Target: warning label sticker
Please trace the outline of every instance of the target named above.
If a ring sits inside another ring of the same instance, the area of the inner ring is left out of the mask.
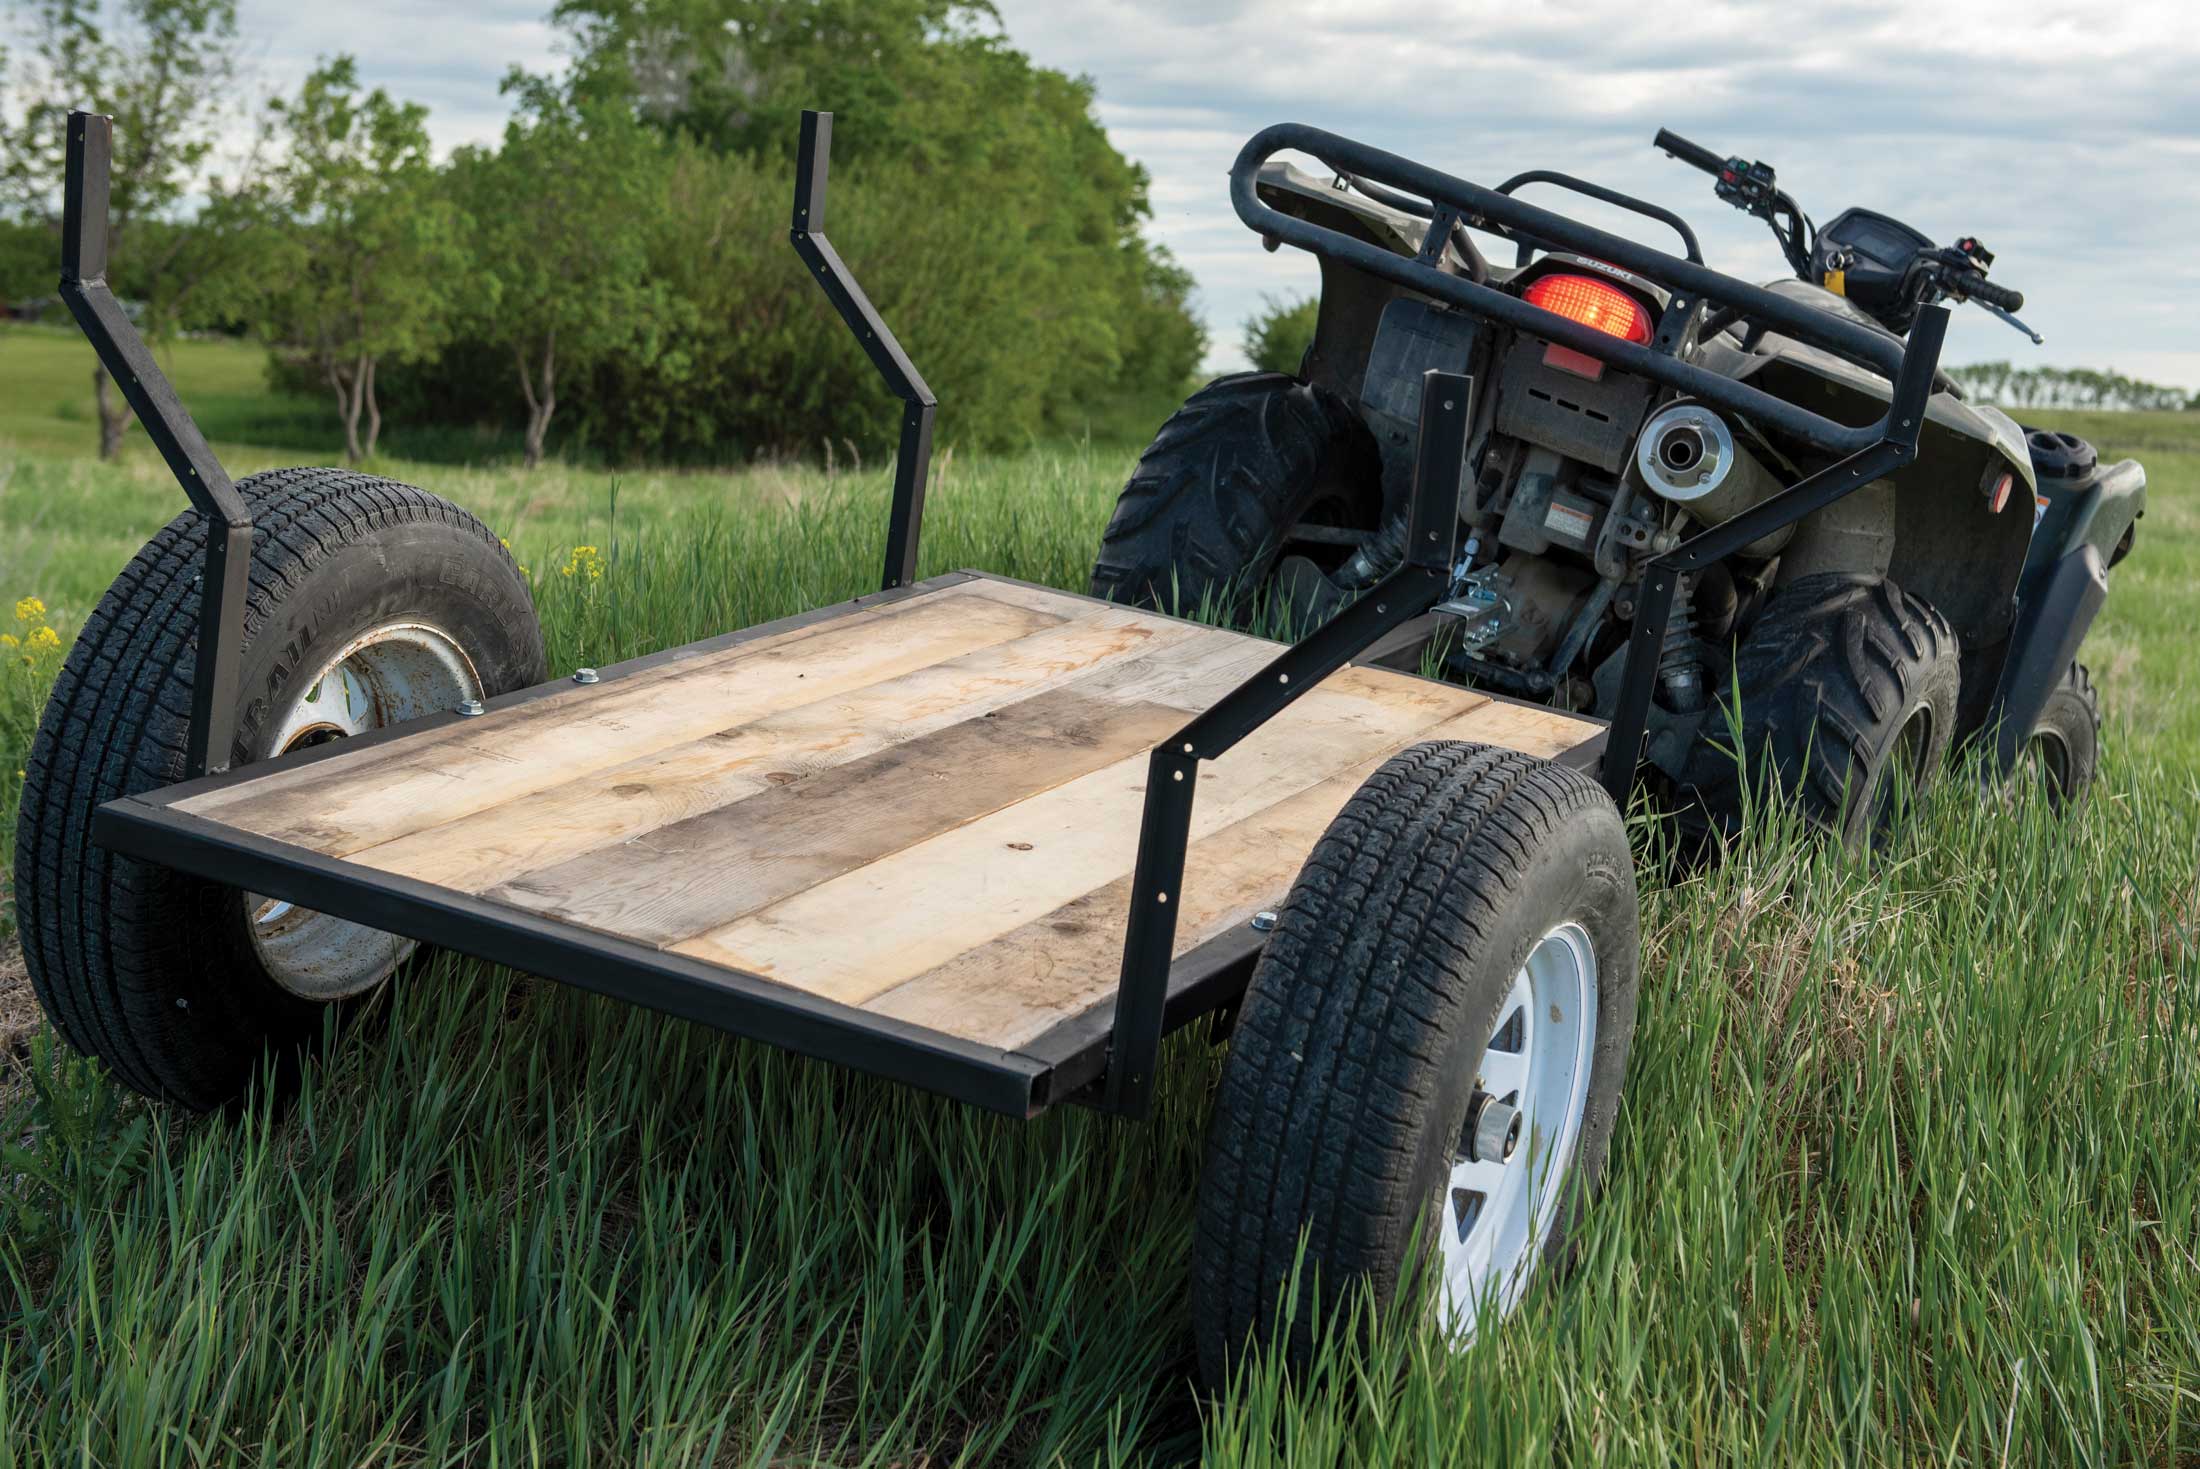
[[[1575,546],[1586,545],[1594,519],[1590,513],[1559,503],[1554,502],[1549,508],[1544,521],[1545,530]]]

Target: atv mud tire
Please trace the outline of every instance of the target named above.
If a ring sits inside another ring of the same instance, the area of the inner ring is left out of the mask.
[[[1182,615],[1197,614],[1204,604],[1242,618],[1269,577],[1293,527],[1310,520],[1340,527],[1373,530],[1380,516],[1380,461],[1375,442],[1347,403],[1328,391],[1278,373],[1250,373],[1220,378],[1194,395],[1166,423],[1140,458],[1104,531],[1092,579],[1093,595]]]
[[[2056,810],[2068,813],[2080,810],[2097,776],[2099,768],[2101,716],[2099,698],[2084,664],[2073,662],[2051,693],[2021,756],[2019,770],[2030,770]]]
[[[378,983],[411,951],[408,943],[111,852],[92,843],[89,827],[101,803],[181,781],[196,656],[197,586],[207,521],[194,510],[174,520],[137,554],[86,619],[46,705],[28,763],[16,836],[16,913],[27,966],[40,1002],[62,1036],[140,1093],[204,1110],[236,1096],[270,1052],[291,1053],[318,1034],[328,1004]],[[497,537],[467,512],[417,488],[334,469],[285,469],[252,476],[237,484],[255,519],[235,743],[225,755],[238,764],[543,681],[544,645],[525,579]]]
[[[1944,616],[1890,582],[1829,573],[1802,578],[1777,593],[1738,649],[1735,665],[1694,746],[1680,784],[1686,822],[1730,836],[1738,833],[1754,801],[1785,799],[1808,819],[1854,849],[1890,830],[1896,815],[1897,770],[1914,786],[1924,783],[1944,765],[1956,727],[1960,675],[1958,637]]]

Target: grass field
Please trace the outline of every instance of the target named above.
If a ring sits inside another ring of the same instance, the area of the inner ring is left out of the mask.
[[[1714,873],[1647,891],[1643,1013],[1606,1196],[1584,1231],[1576,1269],[1460,1359],[1402,1323],[1326,1353],[1303,1381],[1261,1362],[1219,1400],[1194,1393],[1183,1276],[1205,1105],[1222,1056],[1191,1035],[1173,1045],[1156,1124],[1126,1127],[1075,1111],[1014,1125],[469,961],[438,960],[305,1082],[290,1109],[187,1119],[131,1101],[30,1026],[0,1060],[0,1464],[519,1464],[1402,1463],[2195,1464],[2200,1458],[2200,722],[2189,636],[2200,620],[2200,421],[2107,415],[2070,426],[2149,463],[2153,506],[2088,651],[2112,709],[2104,783],[2073,826],[1943,780],[1911,835],[1869,862],[1842,859],[1775,829]],[[873,579],[885,488],[879,468],[642,476],[377,465],[453,495],[507,534],[535,575],[555,668],[608,660],[857,593]],[[74,457],[91,435],[0,336],[0,606],[35,594],[63,645],[118,565],[180,502],[139,443],[115,469]],[[926,571],[973,565],[1077,587],[1128,455],[1080,447],[947,465],[930,512]],[[27,725],[58,652],[31,650],[0,680],[0,778],[12,813]],[[317,456],[233,444],[212,414],[216,442],[240,469]],[[178,375],[229,370],[248,398],[242,358],[177,361]],[[562,574],[581,543],[607,558],[601,580]]]

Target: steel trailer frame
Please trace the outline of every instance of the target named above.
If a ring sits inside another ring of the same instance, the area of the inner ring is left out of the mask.
[[[1151,1110],[1160,1043],[1168,1032],[1242,994],[1265,940],[1237,931],[1175,956],[1176,893],[1184,873],[1200,763],[1219,757],[1324,679],[1438,605],[1450,585],[1475,383],[1463,373],[1426,373],[1405,559],[1385,579],[1151,751],[1117,995],[1008,1053],[954,1039],[777,984],[388,873],[368,872],[174,809],[180,799],[254,775],[230,768],[252,528],[249,511],[104,282],[111,119],[80,111],[69,118],[62,287],[71,309],[194,505],[209,521],[196,643],[189,755],[183,783],[106,803],[95,815],[93,840],[157,863],[221,875],[224,881],[1019,1116],[1071,1099],[1131,1117]],[[1559,758],[1601,776],[1624,802],[1635,779],[1657,654],[1678,576],[1819,508],[1913,458],[1947,314],[1925,312],[1908,348],[1705,269],[1685,224],[1665,211],[1566,176],[1536,170],[1494,192],[1315,128],[1284,124],[1255,135],[1232,168],[1232,194],[1241,218],[1259,231],[1774,425],[1845,457],[1727,524],[1652,561],[1612,729]],[[1507,234],[1523,246],[1585,250],[1666,286],[1673,294],[1650,348],[1608,337],[1493,289],[1266,208],[1253,190],[1259,163],[1286,147],[1312,153],[1340,170],[1431,201],[1425,214]],[[915,580],[937,399],[825,235],[832,114],[804,112],[789,240],[903,409],[880,593],[599,670],[610,682],[666,661],[920,594],[974,574]],[[1678,359],[1708,300],[1889,376],[1895,399],[1879,424],[1849,429]],[[1675,226],[1692,258],[1670,256],[1513,199],[1508,191],[1530,181],[1560,185]],[[452,712],[283,758],[293,765],[440,726],[462,716]],[[499,696],[490,707],[522,703],[563,688],[560,682]]]

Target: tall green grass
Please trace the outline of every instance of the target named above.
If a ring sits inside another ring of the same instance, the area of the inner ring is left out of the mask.
[[[1172,1043],[1156,1120],[1131,1127],[1072,1110],[1020,1125],[449,956],[376,1001],[281,1110],[264,1097],[227,1116],[186,1118],[130,1100],[42,1032],[0,1072],[0,1464],[500,1464],[1454,1463],[2185,1463],[2200,1453],[2200,811],[2184,633],[2194,622],[2196,442],[2151,449],[2156,501],[2100,634],[2114,718],[2102,787],[2069,824],[2030,796],[1981,798],[1960,772],[1938,783],[1909,834],[1865,862],[1808,843],[1775,812],[1728,862],[1672,886],[1647,877],[1642,1019],[1605,1197],[1582,1229],[1574,1269],[1461,1358],[1405,1318],[1336,1336],[1303,1378],[1258,1359],[1217,1399],[1195,1390],[1184,1270],[1207,1098],[1224,1056],[1199,1031]],[[610,484],[608,477],[420,476],[489,514],[531,567],[557,668],[602,662],[851,595],[876,584],[884,487],[877,467]],[[1125,463],[1119,455],[1038,452],[947,469],[929,520],[926,571],[969,565],[1077,587]],[[0,453],[1,592],[41,594],[65,628],[174,500],[155,479]],[[37,688],[0,689],[10,742]]]

